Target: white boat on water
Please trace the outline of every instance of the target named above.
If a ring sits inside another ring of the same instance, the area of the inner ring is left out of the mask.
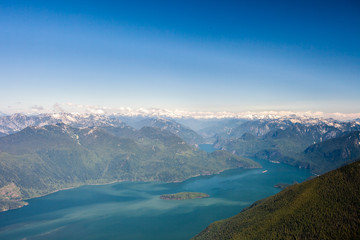
[[[272,161],[272,160],[269,162],[279,164],[281,162],[277,161]]]
[[[264,173],[268,172],[268,170],[264,170],[264,171],[261,172]]]

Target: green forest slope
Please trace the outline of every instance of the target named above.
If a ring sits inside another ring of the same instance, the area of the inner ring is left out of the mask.
[[[0,191],[0,208],[7,210],[2,204],[14,206],[20,205],[16,201],[39,196],[61,189],[86,184],[110,183],[116,181],[161,181],[166,182],[181,181],[193,176],[213,174],[225,169],[241,167],[247,168],[260,167],[258,163],[251,160],[234,155],[224,151],[218,151],[211,153],[207,153],[187,144],[183,139],[167,131],[150,127],[145,127],[138,131],[126,131],[122,129],[82,128],[75,128],[62,124],[39,127],[30,127],[11,135],[0,138],[0,187],[13,186],[9,194],[4,193],[9,190]],[[14,205],[8,202],[14,200]]]
[[[342,239],[360,239],[360,161],[356,162],[306,182],[292,186],[273,196],[257,202],[237,215],[231,218],[213,223],[193,239],[199,240],[226,239]]]
[[[236,153],[238,155],[248,157],[254,157],[271,161],[277,161],[299,167],[309,169],[318,174],[322,174],[355,161],[360,155],[360,131],[345,132],[340,136],[313,144],[320,136],[314,137],[316,131],[312,132],[312,128],[289,128],[285,130],[280,130],[272,132],[263,137],[257,137],[248,133],[243,135],[241,138],[228,140],[217,147]]]

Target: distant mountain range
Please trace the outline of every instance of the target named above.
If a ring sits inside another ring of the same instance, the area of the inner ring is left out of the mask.
[[[118,127],[123,126],[126,124],[119,119],[112,116],[101,115],[87,114],[79,114],[62,113],[58,114],[43,114],[33,115],[17,114],[2,116],[0,118],[0,132],[4,135],[11,134],[19,131],[27,127],[51,125],[51,124],[62,123],[75,127],[83,127],[106,126],[113,126]]]
[[[319,175],[351,162],[360,157],[360,124],[359,120],[341,121],[331,119],[299,118],[298,117],[257,119],[174,119],[105,115],[60,113],[32,115],[19,114],[0,116],[0,188],[10,186],[11,192],[22,197],[13,200],[24,199],[45,194],[66,187],[77,186],[83,184],[102,183],[114,181],[180,181],[192,176],[215,173],[225,169],[240,167],[259,167],[257,163],[247,158],[259,158],[275,162],[281,162],[303,168],[308,168]],[[208,154],[196,148],[200,143],[212,143],[215,148],[223,150]],[[195,127],[197,131],[192,130],[185,124]],[[7,206],[14,206],[15,202],[8,202]]]
[[[332,145],[336,142],[327,140],[343,137],[352,132],[360,131],[360,120],[344,121],[306,117],[300,117],[292,116],[275,118],[274,116],[266,118],[256,119],[201,119],[181,118],[177,119],[163,118],[152,118],[144,116],[132,116],[58,113],[58,114],[47,114],[31,115],[17,114],[0,117],[0,137],[17,132],[29,126],[43,126],[51,124],[62,123],[77,128],[92,127],[114,128],[110,131],[119,131],[115,128],[121,127],[123,134],[126,129],[129,134],[145,126],[156,127],[170,132],[181,138],[187,143],[193,145],[204,143],[212,143],[215,148],[225,150],[240,156],[265,159],[271,161],[287,163],[299,167],[308,168],[318,174],[331,170],[350,162],[358,156],[357,145],[348,146],[338,144],[323,148],[329,149],[333,147],[333,151],[343,151],[350,148],[353,154],[342,154],[336,159],[330,160],[330,153],[324,154],[320,148],[313,149],[310,155],[310,150],[314,144]],[[196,131],[189,128],[193,127]]]
[[[187,127],[173,120],[161,118],[147,118],[133,124],[134,127],[139,128],[146,126],[155,127],[159,128],[163,130],[167,130],[176,135],[180,137],[190,144],[200,144],[204,142],[204,138],[194,131]]]
[[[334,169],[352,161],[358,157],[360,157],[358,139],[356,132],[360,131],[360,123],[356,121],[342,122],[331,119],[324,120],[324,119],[270,119],[266,120],[258,120],[248,121],[235,128],[230,130],[227,134],[216,134],[215,147],[232,152],[237,155],[264,159],[277,162],[282,162],[300,167],[308,168],[319,174]],[[343,141],[349,136],[354,141]],[[321,144],[321,148],[312,145]],[[337,154],[334,152],[342,152],[342,154]],[[346,150],[351,153],[345,154]],[[326,150],[331,152],[323,152]],[[331,156],[338,156],[335,158]]]
[[[310,131],[315,134],[322,135],[317,138],[313,139],[320,141],[322,136],[326,136],[324,140],[338,136],[336,134],[349,131],[356,131],[360,130],[360,121],[355,120],[351,121],[342,121],[331,119],[304,118],[280,118],[278,119],[258,119],[249,121],[246,121],[239,125],[228,130],[226,134],[221,134],[217,133],[218,137],[224,139],[234,139],[239,138],[245,133],[249,133],[255,136],[263,136],[271,132],[286,130],[289,128],[302,128],[306,131]]]
[[[88,184],[109,183],[115,181],[159,181],[168,182],[181,181],[194,176],[213,174],[226,169],[242,167],[247,168],[261,167],[257,162],[223,151],[216,151],[212,153],[206,153],[188,144],[182,139],[169,131],[153,127],[144,127],[139,130],[135,130],[121,122],[111,120],[113,124],[105,126],[101,123],[97,126],[76,128],[62,123],[42,126],[28,127],[20,131],[0,138],[0,207],[4,210],[21,205],[20,200],[43,195],[60,189]],[[13,194],[8,194],[1,188],[10,189]],[[89,124],[94,124],[90,119],[80,123]]]
[[[98,127],[103,126],[120,127],[127,126],[129,121],[131,126],[139,129],[145,126],[156,127],[165,130],[167,130],[184,139],[188,144],[201,144],[205,140],[199,134],[189,128],[170,119],[165,119],[161,118],[157,119],[153,118],[133,117],[129,117],[87,114],[78,114],[62,113],[60,114],[46,114],[32,115],[16,114],[8,116],[0,116],[0,137],[17,132],[29,126],[44,126],[59,123],[63,123],[73,127],[92,127],[96,126]],[[125,124],[124,120],[127,121]]]
[[[196,240],[211,240],[266,239],[360,239],[360,160],[349,165],[333,171],[309,181],[288,187],[280,193],[265,199],[256,202],[237,215],[231,218],[215,222],[209,226],[193,239]]]

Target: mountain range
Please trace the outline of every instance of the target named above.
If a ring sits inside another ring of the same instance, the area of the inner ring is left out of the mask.
[[[317,174],[322,174],[352,162],[360,156],[360,124],[359,120],[341,121],[331,119],[299,118],[298,117],[257,119],[173,119],[108,115],[59,113],[33,115],[17,114],[0,116],[0,196],[4,209],[12,208],[18,204],[26,204],[20,200],[46,194],[60,189],[87,184],[96,184],[117,181],[162,181],[166,182],[181,181],[193,176],[216,173],[225,169],[240,167],[261,167],[249,158],[259,158],[274,162],[281,162],[298,167],[310,169]],[[209,143],[221,151],[206,153],[197,148],[200,143]],[[183,124],[191,125],[195,130]]]
[[[171,119],[160,118],[128,117],[111,115],[91,114],[82,114],[60,113],[58,114],[43,114],[33,115],[17,114],[2,116],[0,116],[0,137],[3,136],[14,133],[30,126],[44,126],[59,123],[63,123],[73,127],[92,127],[97,126],[116,127],[129,126],[139,129],[145,126],[156,127],[165,130],[167,130],[180,137],[190,144],[201,144],[205,140],[199,134],[187,127]]]
[[[59,123],[63,123],[75,127],[82,127],[105,126],[114,126],[119,127],[125,125],[123,121],[113,116],[89,114],[79,114],[63,113],[45,114],[29,115],[17,113],[17,114],[10,115],[0,116],[0,133],[4,135],[12,134],[21,130],[27,127],[36,126],[40,126],[38,127]]]
[[[282,162],[296,166],[310,169],[318,174],[334,169],[352,161],[358,157],[360,157],[359,152],[358,135],[352,133],[360,132],[360,125],[359,121],[343,122],[330,119],[325,120],[321,119],[271,119],[269,120],[258,120],[248,121],[233,129],[227,134],[218,134],[214,146],[220,149],[226,150],[238,155],[242,156],[265,159],[275,162]],[[329,161],[336,152],[344,152],[335,159]],[[347,148],[353,154],[344,154]],[[342,141],[349,137],[354,141]],[[321,144],[322,148],[314,147],[318,144]]]
[[[8,116],[0,116],[0,137],[17,132],[29,126],[42,126],[60,123],[79,128],[92,127],[114,128],[113,132],[118,127],[122,127],[122,133],[127,129],[129,134],[145,126],[155,127],[169,131],[181,138],[187,143],[196,146],[202,143],[208,143],[213,144],[215,148],[231,152],[239,156],[265,159],[270,161],[287,163],[299,167],[308,168],[318,174],[334,169],[353,160],[357,155],[341,155],[338,161],[333,160],[330,165],[329,154],[310,154],[308,148],[312,150],[312,145],[322,143],[330,145],[336,142],[327,140],[343,137],[352,132],[360,131],[360,123],[357,119],[350,121],[341,121],[333,119],[328,119],[290,116],[277,118],[273,117],[257,119],[201,119],[181,118],[177,119],[148,117],[144,116],[123,116],[115,115],[57,113],[55,114],[42,114],[34,115],[16,114]],[[347,148],[357,149],[357,144],[348,147],[337,144],[338,148],[332,151],[343,151]]]
[[[180,137],[190,144],[200,144],[204,142],[204,138],[193,130],[173,120],[162,118],[146,118],[142,120],[133,124],[133,126],[139,129],[140,128],[146,126],[154,127],[169,131],[174,134]]]
[[[225,151],[216,151],[212,153],[207,153],[188,144],[182,139],[169,131],[147,126],[137,130],[123,124],[119,127],[113,126],[98,126],[77,128],[61,123],[51,125],[28,127],[20,131],[0,138],[0,188],[11,186],[16,197],[12,197],[8,194],[0,195],[0,205],[3,204],[2,209],[6,210],[9,206],[9,200],[17,201],[47,194],[57,190],[87,184],[102,184],[117,181],[154,181],[171,182],[182,181],[194,176],[214,174],[226,169],[242,167],[247,168],[261,167],[259,164],[249,159],[234,155]]]

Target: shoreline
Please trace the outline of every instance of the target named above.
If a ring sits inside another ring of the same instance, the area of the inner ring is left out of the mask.
[[[225,171],[229,170],[238,169],[250,169],[263,168],[261,167],[252,167],[246,168],[242,167],[238,167],[236,168],[226,168],[218,171],[214,173],[210,173],[198,174],[194,175],[182,180],[175,180],[167,182],[157,181],[140,181],[134,180],[136,181],[126,180],[116,180],[108,182],[102,183],[88,183],[80,184],[75,186],[67,187],[55,190],[48,193],[42,194],[38,196],[30,198],[26,198],[19,200],[27,203],[22,206],[15,208],[9,209],[2,211],[0,211],[0,215],[3,212],[7,212],[7,211],[19,209],[30,205],[27,201],[28,200],[34,199],[46,196],[57,192],[62,191],[73,189],[85,186],[97,186],[115,184],[115,183],[132,182],[150,183],[152,182],[157,183],[155,182],[162,183],[178,183],[186,181],[190,179],[198,177],[216,175],[220,174]]]

